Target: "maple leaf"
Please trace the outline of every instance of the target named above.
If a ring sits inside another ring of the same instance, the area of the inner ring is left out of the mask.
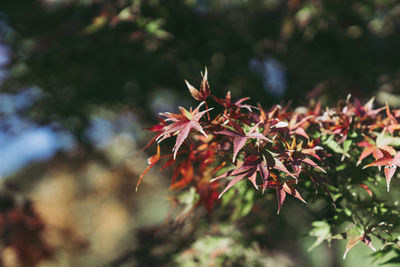
[[[388,124],[386,127],[391,134],[393,135],[393,132],[400,129],[400,124],[398,124],[397,120],[390,111],[389,106],[390,105],[386,104],[386,112],[387,116]]]
[[[375,98],[376,97],[372,97],[363,107],[360,102],[356,97],[355,102],[355,113],[362,119],[366,118],[367,117],[375,117],[378,113],[384,109],[386,108],[384,107],[382,107],[377,109],[373,109],[373,105]]]
[[[256,108],[250,105],[244,104],[242,103],[250,99],[250,97],[247,97],[239,99],[235,101],[232,101],[231,93],[229,90],[224,99],[213,96],[212,96],[215,101],[221,105],[226,109],[239,108],[237,109],[243,108],[248,110],[251,112],[252,112],[252,108]]]
[[[135,190],[137,193],[138,189],[138,188],[145,174],[160,160],[160,147],[161,146],[157,145],[157,150],[156,154],[151,157],[147,160],[149,165],[143,172],[139,178],[139,179],[136,186]]]
[[[363,167],[364,170],[364,168],[373,167],[373,166],[378,167],[385,166],[384,169],[385,177],[387,184],[387,190],[389,193],[390,186],[390,182],[398,166],[399,168],[400,166],[400,152],[399,152],[393,157],[391,157],[386,151],[385,156],[385,157],[369,164]]]
[[[309,139],[309,137],[302,126],[311,118],[314,116],[308,116],[303,118],[299,121],[297,121],[299,114],[294,114],[290,120],[288,124],[288,126],[291,135],[293,134],[300,135],[306,138],[307,139]]]
[[[288,127],[289,124],[286,122],[277,120],[276,122],[277,123],[272,125],[271,124],[270,129],[278,129]]]
[[[361,154],[356,165],[358,166],[364,158],[365,158],[371,154],[372,154],[375,159],[376,160],[384,157],[384,151],[388,152],[390,154],[395,155],[396,153],[395,149],[388,145],[392,142],[393,138],[385,138],[384,135],[384,131],[382,131],[379,135],[376,140],[376,145],[372,144],[370,143],[372,142],[364,141],[363,141],[357,144],[360,146],[365,148]]]
[[[293,196],[301,201],[306,204],[308,203],[303,199],[298,191],[293,187],[288,185],[288,182],[281,184],[278,182],[273,180],[268,184],[268,188],[274,188],[276,189],[278,204],[278,209],[277,214],[281,213],[280,212],[281,207],[286,199],[286,195],[289,194]]]
[[[257,172],[259,172],[262,178],[263,182],[263,193],[268,183],[268,178],[270,173],[267,165],[262,159],[255,156],[251,156],[246,159],[244,163],[237,168],[229,171],[217,177],[212,179],[211,182],[218,180],[223,178],[234,177],[228,184],[225,188],[221,193],[218,198],[221,198],[223,194],[241,180],[245,178],[252,182],[253,186],[258,190],[258,186],[256,182]]]
[[[171,182],[170,190],[183,188],[189,184],[190,183],[191,183],[194,177],[194,169],[192,163],[193,159],[190,154],[189,157],[178,164],[174,170]]]
[[[194,87],[186,80],[185,81],[186,84],[189,90],[189,91],[193,98],[199,101],[203,101],[207,99],[210,94],[210,87],[208,81],[208,75],[207,68],[205,68],[204,76],[202,73],[203,79],[200,86],[200,90],[198,90]]]
[[[362,242],[369,246],[373,251],[377,251],[376,250],[373,246],[370,237],[365,234],[362,234],[364,235],[354,237],[350,239],[349,240],[346,245],[346,249],[343,258],[344,260],[346,257],[348,252],[356,245],[361,241]]]
[[[359,184],[358,186],[359,186],[365,190],[368,194],[368,195],[372,197],[373,193],[369,188],[367,185],[363,184]]]
[[[278,115],[278,114],[281,108],[281,106],[279,105],[275,105],[271,108],[269,112],[265,111],[258,102],[258,110],[260,111],[260,115],[259,117],[260,121],[264,123],[265,122],[272,120],[274,118],[280,117]]]
[[[297,181],[297,177],[289,171],[283,163],[278,159],[276,158],[274,159],[275,163],[274,168],[285,173],[293,178]]]
[[[160,122],[157,124],[149,128],[145,128],[145,130],[149,130],[155,133],[157,133],[146,145],[140,152],[144,152],[147,148],[151,146],[159,136],[160,135],[163,128],[166,124],[165,120],[161,119],[160,118]]]
[[[247,139],[253,138],[260,139],[265,141],[272,142],[272,141],[267,138],[261,133],[259,133],[255,132],[258,126],[261,122],[258,122],[257,124],[250,128],[249,132],[246,134],[240,125],[230,120],[229,121],[232,126],[236,130],[234,131],[227,129],[225,129],[221,131],[216,132],[216,134],[226,135],[232,137],[233,137],[233,144],[234,148],[233,155],[233,160],[231,161],[235,162],[235,160],[239,151],[243,148],[246,143]]]
[[[316,152],[320,150],[323,150],[323,148],[319,146],[315,145],[316,146],[311,146],[313,145],[312,143],[310,148],[310,144],[309,146],[308,144],[309,148],[305,148],[300,152],[306,155],[308,155],[312,156],[320,161],[322,160],[321,158]]]
[[[181,114],[165,113],[160,113],[160,115],[166,117],[165,121],[172,121],[173,123],[163,127],[162,132],[157,138],[158,143],[174,134],[177,134],[176,142],[172,150],[174,153],[173,157],[175,160],[177,152],[184,141],[187,137],[191,129],[194,129],[198,131],[202,134],[207,137],[207,135],[204,131],[199,123],[200,118],[207,112],[212,109],[212,108],[199,112],[200,107],[206,102],[203,101],[197,106],[195,110],[188,111],[182,107],[179,107]]]
[[[316,121],[323,122],[323,129],[327,134],[334,135],[338,135],[341,139],[337,142],[340,144],[346,141],[348,132],[351,128],[351,125],[353,121],[354,117],[348,110],[349,109],[344,107],[342,111],[338,111],[334,109],[330,109],[326,108],[326,111],[320,116],[316,118]]]
[[[286,140],[282,139],[284,143],[287,148],[287,150],[282,156],[287,159],[288,165],[290,165],[294,171],[295,172],[295,176],[298,177],[299,176],[302,169],[302,167],[301,163],[309,165],[320,170],[325,173],[327,172],[312,160],[308,158],[304,157],[307,155],[312,155],[318,159],[319,157],[315,152],[316,150],[320,150],[321,148],[317,146],[313,148],[307,149],[302,149],[302,146],[303,142],[296,144],[296,138],[294,138],[291,145],[289,145],[289,144]]]
[[[308,158],[303,158],[305,159],[301,159],[300,161],[311,166],[320,170],[324,173],[326,173],[326,170],[325,170],[321,167],[315,163],[315,162]]]

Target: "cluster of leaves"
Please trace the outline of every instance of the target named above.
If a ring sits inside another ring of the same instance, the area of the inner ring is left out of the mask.
[[[229,92],[223,99],[211,94],[206,69],[199,90],[186,81],[191,96],[201,103],[194,109],[187,110],[179,106],[180,113],[161,113],[160,123],[149,129],[156,134],[146,148],[156,141],[160,143],[166,139],[176,136],[176,141],[171,153],[162,154],[158,143],[157,153],[149,159],[149,166],[140,178],[138,185],[146,172],[158,162],[164,160],[163,169],[170,166],[174,167],[171,189],[195,188],[198,197],[195,206],[204,205],[210,213],[216,202],[230,189],[242,181],[248,180],[256,190],[260,190],[262,194],[271,190],[275,191],[279,212],[288,194],[307,204],[300,191],[308,194],[310,199],[317,193],[328,200],[334,212],[323,217],[323,221],[315,222],[311,235],[317,237],[316,246],[325,240],[340,239],[349,239],[345,254],[355,245],[361,241],[374,250],[370,236],[375,236],[382,240],[387,251],[398,249],[400,244],[398,237],[399,213],[396,202],[391,206],[377,197],[386,196],[379,191],[385,177],[387,192],[390,188],[390,183],[400,162],[400,154],[396,149],[400,144],[398,133],[400,126],[400,110],[391,111],[389,106],[373,109],[374,98],[362,105],[358,99],[352,101],[350,96],[344,101],[339,101],[336,107],[323,109],[318,102],[310,108],[299,108],[294,110],[289,107],[276,105],[266,110],[259,105],[255,107],[245,103],[249,98],[233,100]],[[217,114],[209,105],[211,101],[221,108]],[[344,228],[344,232],[334,233]],[[251,211],[251,207],[243,215]]]

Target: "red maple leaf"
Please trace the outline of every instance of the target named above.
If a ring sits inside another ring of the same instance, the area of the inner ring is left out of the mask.
[[[153,132],[157,133],[146,145],[141,151],[141,152],[145,151],[148,147],[150,147],[159,136],[160,135],[163,128],[166,124],[165,120],[161,119],[160,118],[160,122],[157,124],[149,128],[145,128],[145,130],[149,130]]]
[[[303,126],[309,119],[313,117],[314,116],[308,116],[303,118],[298,121],[299,114],[294,114],[291,118],[288,124],[288,129],[290,130],[290,134],[292,135],[294,134],[302,136],[306,138],[307,139],[309,139],[309,137],[305,131],[305,130],[303,127]]]
[[[288,182],[286,182],[282,184],[274,180],[268,184],[268,188],[274,188],[276,189],[278,204],[278,210],[277,212],[279,215],[281,207],[283,204],[285,200],[287,194],[289,194],[293,196],[306,204],[308,203],[302,198],[300,194],[294,187],[290,186],[289,186]]]
[[[160,160],[160,148],[158,144],[156,154],[151,157],[147,160],[149,165],[143,172],[139,178],[139,179],[136,186],[135,190],[137,193],[138,189],[138,188],[145,174]]]
[[[226,109],[231,109],[235,108],[238,109],[243,108],[249,110],[251,113],[252,109],[250,108],[254,108],[253,106],[246,104],[244,104],[242,103],[250,99],[250,97],[247,97],[239,99],[233,102],[230,91],[226,94],[225,98],[219,98],[215,96],[212,95],[213,99],[218,103],[224,107]]]
[[[193,159],[193,155],[189,155],[188,158],[187,158],[179,163],[174,170],[172,177],[171,183],[170,190],[175,189],[179,189],[183,188],[193,181],[194,177],[194,168],[192,163]]]
[[[374,162],[363,167],[364,170],[364,168],[376,166],[377,167],[385,166],[384,171],[387,184],[387,190],[389,193],[390,186],[390,182],[398,166],[399,168],[400,166],[400,152],[397,153],[394,157],[390,156],[391,155],[386,152],[383,153],[385,154],[384,158],[377,160]]]
[[[227,172],[211,180],[212,182],[223,178],[234,177],[229,183],[219,196],[220,199],[224,193],[233,186],[240,181],[245,178],[251,181],[255,188],[258,189],[258,186],[256,182],[257,172],[259,172],[262,178],[263,182],[263,191],[267,186],[268,182],[269,172],[267,164],[260,158],[256,156],[249,156],[242,165],[235,169]]]
[[[355,102],[355,108],[354,108],[356,115],[360,117],[362,119],[369,117],[373,117],[374,118],[378,113],[384,109],[386,109],[384,107],[376,109],[373,109],[373,103],[375,99],[373,96],[363,107],[360,102],[356,97]]]
[[[400,125],[395,117],[390,111],[389,106],[390,105],[386,104],[387,123],[386,127],[389,132],[393,135],[393,132],[400,129]]]
[[[363,141],[357,144],[360,146],[365,148],[361,154],[356,165],[358,166],[364,158],[365,158],[371,154],[372,154],[375,159],[376,160],[377,160],[384,157],[384,151],[388,152],[390,154],[394,155],[397,153],[395,149],[390,146],[389,145],[392,140],[391,138],[387,138],[384,140],[382,142],[378,136],[376,144],[371,144],[370,140],[366,141]]]
[[[166,121],[172,121],[173,123],[163,127],[162,129],[162,133],[155,139],[159,142],[169,137],[173,134],[177,134],[176,142],[172,150],[174,153],[174,160],[176,157],[177,152],[184,141],[187,137],[191,129],[194,129],[198,131],[202,134],[207,137],[207,134],[203,130],[199,122],[200,118],[207,112],[212,109],[212,108],[199,112],[200,107],[206,102],[201,102],[195,110],[187,111],[184,107],[179,107],[181,114],[165,113],[160,113],[161,116],[167,117]]]
[[[293,178],[297,181],[297,177],[289,171],[283,163],[283,162],[276,158],[274,158],[274,162],[275,162],[274,168],[285,173]]]
[[[291,166],[295,173],[295,177],[299,176],[302,170],[304,164],[309,165],[320,170],[325,173],[327,172],[317,164],[311,159],[304,157],[307,155],[312,155],[318,159],[320,157],[314,152],[321,149],[320,147],[316,146],[312,148],[302,149],[303,142],[296,144],[296,138],[293,138],[291,146],[287,141],[282,139],[287,149],[283,154],[282,152],[282,157],[286,159],[287,164]]]
[[[233,137],[233,144],[234,148],[233,155],[233,162],[235,162],[236,157],[239,151],[243,148],[246,143],[247,140],[251,138],[262,139],[262,140],[272,142],[272,141],[267,138],[261,133],[255,133],[255,131],[261,122],[258,122],[257,124],[250,128],[249,132],[246,134],[240,125],[231,120],[229,120],[230,124],[232,125],[235,130],[236,131],[228,130],[230,129],[225,129],[221,131],[216,132],[216,134],[220,134],[225,135],[232,137]]]
[[[359,186],[365,190],[368,194],[370,196],[374,195],[373,194],[373,193],[366,184],[360,184],[357,186]]]
[[[210,94],[210,87],[208,81],[208,75],[207,68],[205,68],[204,76],[202,73],[203,79],[200,86],[200,90],[198,90],[194,87],[186,80],[185,81],[186,84],[189,90],[189,91],[193,98],[199,101],[203,101],[207,99]]]

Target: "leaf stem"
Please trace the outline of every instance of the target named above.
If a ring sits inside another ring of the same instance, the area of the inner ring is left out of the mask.
[[[209,110],[208,105],[206,101],[203,102],[205,102],[205,106],[207,110],[207,116],[209,123],[211,121],[210,118],[210,117],[209,113],[208,108]]]

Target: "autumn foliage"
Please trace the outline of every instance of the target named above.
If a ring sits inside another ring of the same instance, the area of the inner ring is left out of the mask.
[[[46,228],[45,224],[35,211],[33,205],[30,201],[21,200],[9,193],[0,192],[0,243],[2,247],[2,254],[0,258],[0,263],[4,266],[34,266],[40,262],[48,259],[53,256],[53,250],[44,238],[44,233]]]
[[[309,234],[316,237],[316,242],[313,247],[325,240],[329,242],[333,239],[348,239],[345,255],[356,243],[363,242],[375,251],[371,239],[371,235],[379,239],[384,243],[382,253],[399,249],[398,230],[398,210],[390,199],[390,193],[382,193],[382,184],[389,191],[392,178],[396,175],[396,168],[400,166],[400,153],[397,149],[400,145],[400,110],[391,110],[389,106],[375,108],[373,98],[363,105],[360,100],[348,96],[346,100],[340,100],[335,107],[322,107],[320,103],[314,101],[309,107],[301,107],[294,109],[288,105],[284,106],[276,105],[268,109],[249,104],[249,98],[234,100],[229,92],[223,98],[213,95],[208,82],[207,70],[205,70],[200,88],[196,88],[186,81],[191,97],[200,102],[195,109],[179,107],[180,113],[160,113],[160,123],[149,129],[156,135],[150,143],[158,142],[157,153],[149,159],[150,166],[146,169],[145,173],[158,162],[162,162],[161,168],[173,167],[171,189],[178,190],[194,188],[199,196],[196,206],[204,205],[209,213],[222,197],[236,187],[247,186],[241,181],[249,181],[251,186],[262,194],[276,194],[277,210],[279,214],[288,194],[306,204],[320,198],[325,199],[334,213],[312,224],[314,228]],[[160,149],[164,140],[171,138],[176,141],[173,148]],[[346,222],[345,230],[340,228]],[[161,151],[167,151],[162,156]]]

